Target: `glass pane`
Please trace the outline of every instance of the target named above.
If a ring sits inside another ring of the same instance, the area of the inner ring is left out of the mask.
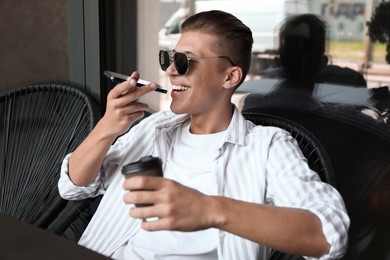
[[[319,16],[327,23],[327,29],[326,54],[328,58],[328,65],[335,65],[331,68],[346,68],[349,72],[361,75],[365,82],[352,84],[362,84],[368,88],[376,88],[389,85],[390,81],[390,66],[385,62],[386,52],[385,44],[377,42],[371,42],[367,34],[367,27],[366,22],[371,18],[371,14],[380,1],[364,1],[353,0],[338,2],[331,0],[308,1],[302,0],[285,0],[269,1],[247,0],[238,1],[232,0],[161,0],[161,29],[159,33],[159,45],[161,49],[173,49],[180,36],[180,25],[186,17],[193,13],[206,10],[219,9],[233,13],[252,29],[254,40],[252,65],[247,80],[263,78],[266,71],[278,66],[279,56],[278,52],[279,42],[279,30],[284,21],[292,15],[311,13]],[[165,73],[161,73],[163,83],[168,84]]]

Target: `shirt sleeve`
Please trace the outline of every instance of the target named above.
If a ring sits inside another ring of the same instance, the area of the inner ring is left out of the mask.
[[[76,200],[83,199],[96,196],[104,193],[105,191],[100,173],[97,177],[93,182],[86,186],[78,186],[73,183],[69,177],[68,172],[68,162],[71,155],[72,154],[68,154],[64,159],[61,166],[61,171],[59,180],[58,185],[59,192],[62,198],[69,200]]]
[[[145,133],[149,133],[152,137],[154,131],[145,132],[144,129],[152,128],[154,120],[143,119],[139,124],[134,126],[125,134],[118,138],[110,148],[104,159],[99,173],[93,182],[86,186],[78,186],[73,183],[69,177],[68,173],[69,171],[68,164],[71,154],[67,155],[62,162],[60,178],[58,184],[59,193],[64,199],[73,200],[85,199],[86,198],[93,197],[104,194],[115,174],[118,172],[118,167],[123,164],[124,160],[140,157],[146,146],[150,146],[150,142],[147,140],[151,140],[150,136],[146,136]],[[151,115],[149,119],[158,118],[156,115]],[[145,126],[146,122],[149,124]]]
[[[295,139],[288,133],[284,131],[279,131],[273,138],[269,152],[267,167],[268,190],[267,191],[267,203],[280,206],[300,208],[308,210],[315,214],[321,220],[323,232],[327,240],[331,247],[329,253],[319,259],[337,259],[343,256],[347,248],[348,230],[350,222],[342,197],[335,188],[326,183],[322,182],[318,174],[311,170]]]

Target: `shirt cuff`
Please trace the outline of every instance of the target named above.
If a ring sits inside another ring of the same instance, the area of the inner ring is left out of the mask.
[[[71,154],[68,154],[64,159],[62,163],[61,168],[60,178],[58,182],[58,189],[60,194],[62,198],[69,200],[76,200],[83,199],[96,196],[104,193],[105,191],[102,184],[100,174],[96,178],[93,182],[86,186],[79,186],[74,184],[70,178],[68,173],[69,171],[68,164]]]

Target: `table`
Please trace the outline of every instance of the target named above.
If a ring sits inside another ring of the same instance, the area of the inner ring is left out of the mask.
[[[106,257],[81,246],[77,245],[74,241],[68,240],[55,234],[26,223],[1,214],[0,215],[0,260],[37,259],[43,260],[48,259],[53,260],[68,259],[99,260],[110,259]]]

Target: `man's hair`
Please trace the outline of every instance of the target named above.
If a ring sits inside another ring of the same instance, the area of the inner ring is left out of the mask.
[[[217,40],[215,44],[211,48],[215,51],[217,55],[227,56],[231,59],[233,63],[241,68],[243,72],[243,78],[238,86],[243,82],[249,70],[250,65],[253,40],[251,30],[236,17],[229,13],[218,10],[213,10],[211,11],[201,12],[194,15],[185,20],[182,25],[182,32],[197,31],[216,36]]]

